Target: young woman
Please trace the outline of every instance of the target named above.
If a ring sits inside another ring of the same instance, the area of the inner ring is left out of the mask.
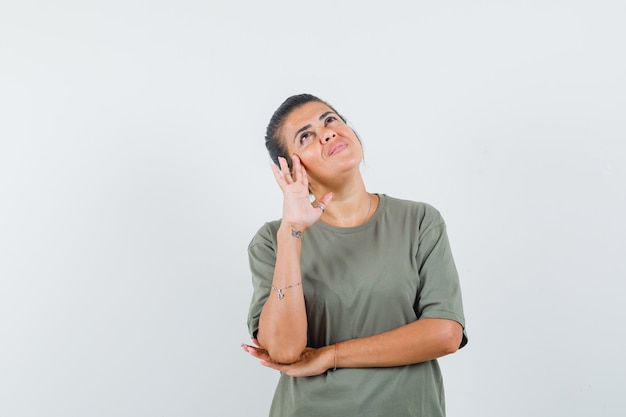
[[[276,110],[267,128],[266,145],[276,165],[271,167],[283,194],[282,219],[263,225],[249,244],[249,257],[254,289],[247,323],[255,345],[242,345],[243,349],[266,366],[282,372],[271,407],[271,416],[394,416],[445,416],[445,408],[442,378],[436,359],[456,351],[467,343],[460,287],[443,220],[438,211],[428,204],[397,199],[367,192],[360,170],[363,152],[360,140],[341,115],[329,104],[312,95],[304,94],[290,97]]]

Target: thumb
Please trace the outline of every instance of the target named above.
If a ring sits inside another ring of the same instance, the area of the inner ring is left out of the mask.
[[[322,204],[325,206],[327,206],[332,199],[334,195],[331,191],[323,196],[318,200],[318,203]]]

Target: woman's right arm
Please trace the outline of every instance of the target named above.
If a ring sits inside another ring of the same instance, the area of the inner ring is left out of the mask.
[[[272,290],[261,312],[257,337],[259,344],[265,348],[273,360],[282,363],[291,363],[296,361],[306,346],[307,338],[307,321],[303,291],[301,283],[300,258],[302,244],[301,237],[293,236],[289,226],[281,224],[277,236],[277,246],[276,261],[272,285]],[[296,230],[294,235],[298,235]]]
[[[283,214],[277,236],[276,262],[274,269],[271,294],[267,299],[260,314],[257,336],[258,341],[274,361],[282,363],[291,363],[297,361],[307,344],[307,321],[300,265],[302,243],[306,230],[321,218],[322,211],[310,204],[307,173],[295,154],[292,159],[293,163],[293,176],[284,158],[279,158],[281,168],[272,165],[275,178],[284,195]],[[327,205],[332,198],[332,194],[327,194],[318,202]]]

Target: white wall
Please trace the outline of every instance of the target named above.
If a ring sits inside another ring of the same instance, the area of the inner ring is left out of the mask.
[[[388,2],[193,1],[4,1],[0,6],[0,386],[0,416],[266,416],[277,375],[241,352],[239,344],[247,341],[246,316],[251,291],[246,245],[263,221],[280,217],[281,197],[272,177],[263,143],[264,128],[274,109],[289,95],[309,91],[329,101],[350,119],[365,144],[366,160],[363,170],[370,191],[432,203],[444,214],[461,275],[470,344],[458,354],[442,359],[450,416],[623,416],[626,412],[622,378],[626,371],[624,356],[626,212],[626,56],[624,52],[626,6],[620,1],[432,2]]]

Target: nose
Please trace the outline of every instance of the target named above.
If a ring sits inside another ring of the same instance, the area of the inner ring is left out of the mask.
[[[328,143],[331,139],[335,138],[336,134],[332,129],[325,128],[321,135],[320,134],[320,139],[322,143],[323,144]]]

